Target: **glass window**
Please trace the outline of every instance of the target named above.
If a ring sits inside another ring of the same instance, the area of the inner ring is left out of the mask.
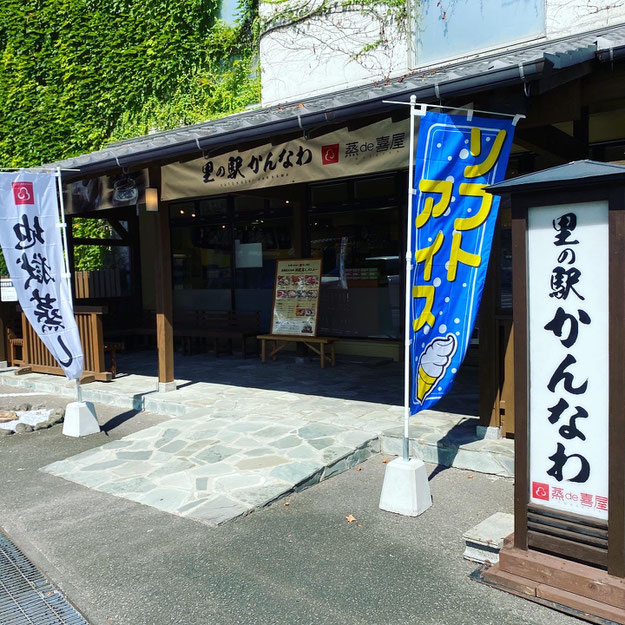
[[[480,52],[540,36],[545,33],[545,19],[544,0],[482,0],[478,3],[474,0],[426,0],[418,4],[416,35],[417,67]]]
[[[229,289],[231,285],[231,228],[226,224],[214,224],[172,228],[173,281],[175,290],[191,289]]]
[[[395,207],[385,207],[370,209],[353,207],[349,211],[314,213],[309,214],[309,224],[311,243],[311,256],[322,258],[322,282],[318,330],[320,335],[380,338],[399,338],[401,333],[400,288],[400,254],[401,250],[399,209]]]
[[[261,331],[270,331],[276,264],[277,259],[295,256],[293,245],[293,223],[292,207],[284,206],[279,209],[258,209],[257,199],[257,210],[243,211],[239,210],[235,213],[234,238],[236,273],[236,285],[235,298],[237,310],[248,311],[260,311]]]
[[[394,198],[397,193],[396,177],[392,176],[371,178],[355,181],[354,186],[354,196],[356,200],[366,200],[386,198]]]
[[[72,239],[87,240],[90,242],[75,244],[73,249],[74,259],[74,287],[76,299],[82,299],[125,297],[132,295],[132,268],[130,246],[116,243],[128,235],[129,223],[125,220],[110,220],[102,218],[82,218],[74,217],[72,221]]]
[[[312,202],[313,206],[318,206],[330,204],[335,205],[339,202],[347,202],[349,199],[349,188],[347,182],[340,182],[342,183],[325,184],[316,186],[312,186]]]

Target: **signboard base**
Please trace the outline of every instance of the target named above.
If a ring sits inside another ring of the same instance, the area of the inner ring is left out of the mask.
[[[625,625],[625,581],[600,569],[583,564],[566,560],[530,549],[526,550],[514,548],[512,535],[506,539],[500,555],[499,563],[482,571],[480,581],[505,591],[571,614],[591,622],[600,623],[612,622]]]

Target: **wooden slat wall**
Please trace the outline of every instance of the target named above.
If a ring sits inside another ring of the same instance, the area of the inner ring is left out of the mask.
[[[105,371],[104,358],[104,345],[102,327],[102,312],[91,310],[87,312],[76,312],[75,316],[84,353],[83,376],[94,376],[97,380],[108,381],[112,380],[112,373]],[[62,370],[30,324],[22,314],[22,322],[24,342],[24,361],[22,366],[32,370],[46,373],[63,374]]]
[[[83,271],[77,271],[74,273],[75,295],[76,299],[122,297],[122,289],[121,272],[126,270],[114,269],[101,269],[103,270]]]

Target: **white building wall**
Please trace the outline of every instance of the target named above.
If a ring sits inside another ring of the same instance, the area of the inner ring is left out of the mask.
[[[355,11],[314,18],[268,31],[260,39],[260,57],[262,88],[262,102],[264,106],[343,89],[400,75],[407,70],[409,57],[409,40],[396,24]],[[261,1],[261,15],[267,15],[275,5]],[[368,53],[360,54],[368,45],[379,40],[385,40]]]
[[[396,24],[382,19],[378,16],[373,16],[358,12],[338,12],[332,15],[307,19],[266,31],[260,42],[260,57],[262,88],[262,105],[269,106],[378,81],[382,82],[415,71],[414,37]],[[615,25],[625,22],[625,0],[545,0],[545,35],[542,39],[547,40]],[[261,16],[268,17],[279,5],[261,1]],[[313,11],[319,0],[314,0],[306,6]],[[377,41],[382,42],[367,51],[366,47]]]
[[[625,0],[546,0],[546,35],[548,39],[552,39],[569,35],[625,23]]]

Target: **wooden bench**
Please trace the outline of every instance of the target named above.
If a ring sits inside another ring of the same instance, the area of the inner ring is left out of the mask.
[[[7,327],[6,333],[7,331],[8,355],[8,362],[9,366],[23,365],[23,339],[17,336],[13,330]],[[20,356],[18,359],[17,352],[18,348]]]
[[[116,355],[118,351],[123,351],[125,348],[125,344],[122,342],[104,342],[104,353],[110,353],[111,357],[111,363],[110,370],[114,379],[117,372],[116,359]]]
[[[320,365],[322,369],[325,368],[326,360],[331,366],[335,366],[335,353],[334,344],[337,339],[330,337],[317,337],[298,335],[281,335],[270,334],[266,335],[258,335],[257,339],[261,341],[261,361],[266,363],[266,342],[274,342],[274,347],[269,354],[272,360],[276,360],[277,353],[284,348],[290,343],[303,343],[312,351],[320,356]],[[329,346],[330,354],[326,354],[325,346]]]
[[[179,337],[182,341],[183,353],[191,354],[193,350],[193,344],[203,340],[212,341],[216,357],[218,357],[220,352],[219,340],[225,339],[228,343],[228,351],[232,354],[233,340],[239,340],[241,344],[242,357],[246,359],[247,351],[247,338],[256,336],[260,329],[260,317],[258,311],[221,311],[197,310],[195,311],[188,311],[177,317],[173,330],[174,337]]]

